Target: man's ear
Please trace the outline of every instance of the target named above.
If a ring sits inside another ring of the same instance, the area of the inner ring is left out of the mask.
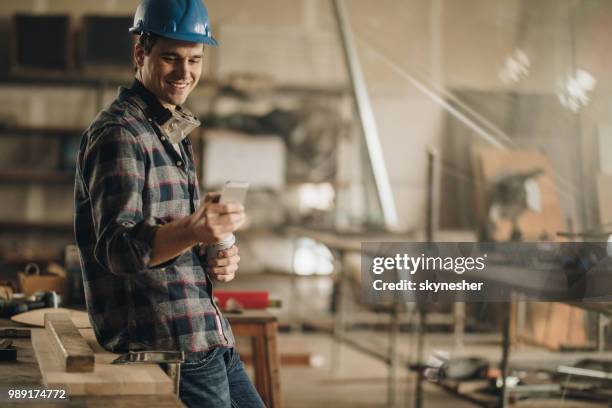
[[[145,51],[143,47],[139,43],[135,43],[137,44],[134,44],[134,61],[137,67],[141,67],[144,65]]]

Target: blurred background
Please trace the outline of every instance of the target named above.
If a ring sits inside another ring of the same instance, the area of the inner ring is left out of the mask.
[[[241,256],[239,276],[222,289],[266,292],[276,306],[267,311],[278,318],[282,396],[287,407],[462,406],[493,405],[506,393],[505,404],[556,406],[562,400],[577,406],[604,406],[612,397],[608,380],[559,376],[558,365],[574,366],[588,358],[604,374],[609,343],[606,314],[555,303],[510,305],[510,383],[528,388],[500,392],[504,304],[444,304],[427,309],[427,321],[414,304],[368,305],[361,293],[359,245],[363,241],[509,241],[606,240],[612,216],[612,4],[606,0],[349,0],[336,2],[319,0],[207,0],[213,32],[221,46],[206,49],[202,79],[185,104],[204,124],[190,135],[196,149],[202,192],[219,190],[227,179],[250,182],[247,200],[248,226],[237,234]],[[129,29],[138,0],[3,0],[0,6],[0,280],[15,293],[53,289],[45,286],[25,290],[19,273],[36,268],[61,278],[62,304],[83,308],[80,271],[72,233],[74,164],[82,131],[133,77]],[[465,370],[459,375],[449,369],[454,361]]]

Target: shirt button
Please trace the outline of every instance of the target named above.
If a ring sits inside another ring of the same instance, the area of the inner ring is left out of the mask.
[[[162,141],[166,141],[168,139],[164,136],[162,136],[161,139]]]
[[[176,162],[176,165],[179,166],[179,167],[183,165],[183,162],[179,160],[179,161]]]
[[[150,122],[154,121],[153,120],[153,119],[149,117],[146,119]]]

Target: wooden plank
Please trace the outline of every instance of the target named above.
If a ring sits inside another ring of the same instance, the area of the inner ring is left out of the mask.
[[[53,349],[64,370],[69,373],[78,372],[92,372],[94,369],[95,357],[92,349],[78,331],[76,327],[68,315],[63,313],[48,313],[44,315],[45,321],[45,328],[49,335]]]
[[[94,372],[84,373],[68,373],[63,371],[60,362],[55,358],[48,333],[43,329],[32,329],[32,343],[43,379],[43,384],[49,388],[59,388],[66,389],[69,395],[104,395],[108,396],[131,395],[173,395],[173,384],[169,377],[155,364],[138,364],[118,365],[110,364],[118,355],[106,351],[97,343],[92,329],[83,329],[79,331],[95,353],[95,367]]]

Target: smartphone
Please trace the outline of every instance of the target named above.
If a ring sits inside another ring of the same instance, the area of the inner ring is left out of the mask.
[[[250,184],[246,182],[234,181],[227,181],[222,190],[220,200],[219,198],[219,203],[224,204],[229,203],[233,203],[244,204],[249,185]]]

